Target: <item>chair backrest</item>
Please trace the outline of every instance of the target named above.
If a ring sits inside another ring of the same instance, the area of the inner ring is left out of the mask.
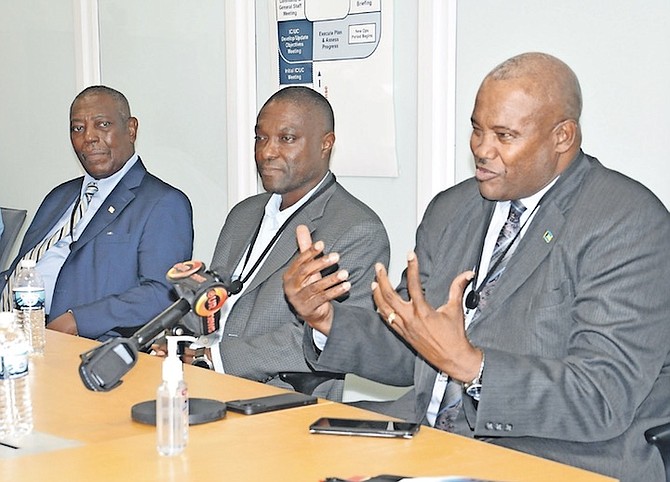
[[[10,253],[13,247],[22,226],[26,219],[27,211],[23,210],[3,207],[0,207],[2,218],[4,225],[4,230],[0,239],[0,271],[4,270]]]
[[[670,482],[670,421],[669,423],[649,429],[645,432],[645,437],[648,443],[655,445],[659,449],[666,471],[666,481]]]

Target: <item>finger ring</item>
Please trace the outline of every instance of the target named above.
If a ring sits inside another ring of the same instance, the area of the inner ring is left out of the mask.
[[[387,321],[389,325],[392,325],[396,317],[396,313],[393,311],[391,311],[387,318]]]

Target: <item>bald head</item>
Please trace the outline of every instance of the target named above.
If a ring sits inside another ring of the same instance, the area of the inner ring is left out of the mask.
[[[502,80],[525,79],[531,94],[535,96],[544,104],[558,109],[564,119],[572,119],[578,123],[581,115],[582,107],[582,96],[579,82],[575,74],[569,66],[559,59],[548,54],[537,52],[530,52],[521,54],[511,58],[498,65],[488,74],[484,80]]]
[[[487,199],[498,200],[522,199],[537,193],[563,172],[579,152],[581,143],[581,130],[579,124],[582,103],[579,83],[573,71],[559,59],[543,53],[526,53],[512,58],[495,67],[485,78],[478,91],[472,116],[473,131],[470,144],[476,162],[476,176],[481,194]]]

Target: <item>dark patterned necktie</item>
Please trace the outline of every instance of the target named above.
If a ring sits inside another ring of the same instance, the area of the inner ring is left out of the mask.
[[[434,427],[438,429],[450,432],[454,432],[454,423],[462,403],[462,385],[454,380],[450,378],[448,382],[439,408]]]
[[[514,200],[510,202],[510,208],[507,219],[501,230],[497,239],[489,265],[489,270],[494,270],[486,281],[480,292],[479,302],[471,320],[476,319],[482,309],[486,305],[486,301],[505,268],[507,261],[511,255],[511,245],[516,238],[521,228],[520,219],[526,208],[520,201]],[[462,403],[462,384],[449,378],[436,418],[435,428],[451,432],[454,430],[454,422]]]
[[[519,200],[513,200],[510,204],[510,208],[507,219],[498,236],[491,258],[489,265],[490,274],[484,284],[480,291],[479,298],[479,302],[476,311],[473,316],[473,320],[477,318],[481,311],[486,305],[487,301],[497,282],[504,271],[507,263],[512,254],[511,244],[515,241],[521,228],[520,219],[526,208]]]
[[[20,259],[31,259],[37,262],[47,250],[64,238],[70,235],[88,208],[92,198],[98,190],[98,188],[95,182],[89,182],[86,187],[84,194],[78,201],[73,210],[69,219],[66,220],[64,225],[53,234],[39,243]],[[21,262],[19,261],[14,271],[9,277],[2,294],[1,306],[3,311],[12,311],[13,307],[11,296],[12,288],[14,280],[20,268]]]

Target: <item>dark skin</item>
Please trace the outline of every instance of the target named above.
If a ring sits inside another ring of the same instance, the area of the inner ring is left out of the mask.
[[[314,108],[286,100],[275,100],[266,104],[259,113],[255,129],[255,162],[265,190],[273,193],[280,194],[282,198],[280,209],[282,210],[293,205],[318,184],[328,172],[331,151],[335,141],[335,134],[326,128],[325,120]],[[186,363],[191,363],[195,350],[186,349],[181,359]],[[151,346],[155,353],[160,356],[166,356],[165,344]]]
[[[561,75],[568,75],[557,67],[544,75],[520,76],[503,80],[485,79],[478,93],[472,117],[471,149],[475,158],[476,174],[480,192],[487,199],[501,201],[526,197],[538,192],[566,169],[579,150],[580,135],[578,122],[565,113]],[[433,308],[424,298],[416,255],[412,251],[407,258],[407,285],[410,301],[403,300],[390,283],[386,270],[381,264],[376,265],[376,281],[372,285],[373,297],[378,311],[388,324],[434,367],[456,380],[468,383],[477,376],[483,359],[482,351],[471,344],[466,335],[462,305],[464,289],[475,274],[471,271],[463,272],[452,281],[446,304]],[[350,284],[340,282],[349,276],[341,271],[323,278],[319,275],[320,271],[336,263],[339,256],[336,252],[317,258],[323,251],[323,242],[312,242],[306,227],[299,226],[296,233],[301,253],[284,274],[284,288],[287,298],[299,315],[314,329],[328,336],[333,322],[332,301],[348,291]]]
[[[328,171],[330,155],[335,139],[335,133],[326,131],[324,118],[314,115],[313,109],[286,100],[269,102],[260,111],[255,129],[255,162],[265,190],[273,193],[280,194],[282,198],[280,209],[290,207],[318,184]]]
[[[73,148],[84,169],[95,179],[104,179],[114,174],[120,170],[135,152],[134,144],[136,139],[138,124],[137,118],[128,116],[111,96],[103,93],[93,93],[80,98],[72,106],[70,118],[70,137]]]
[[[87,173],[96,179],[104,179],[121,170],[126,163],[135,152],[134,143],[136,139],[138,124],[137,119],[128,115],[112,96],[104,93],[91,93],[76,100],[72,106],[70,116],[70,133],[71,141],[74,151]],[[50,321],[46,328],[74,335],[78,334],[76,321],[73,313],[67,312]]]
[[[414,347],[436,366],[444,367],[445,372],[460,380],[471,380],[477,375],[481,361],[481,351],[470,345],[465,334],[462,305],[463,291],[475,273],[470,271],[460,274],[451,284],[448,302],[435,310],[425,301],[419,275],[418,262],[413,252],[409,254],[407,268],[408,289],[411,301],[405,301],[396,292],[389,280],[385,268],[380,264],[375,265],[377,281],[372,284],[373,297],[380,313],[395,313],[395,318],[391,326]],[[331,301],[347,292],[351,286],[349,282],[339,283],[349,276],[344,269],[323,278],[318,273],[325,268],[335,264],[340,257],[337,253],[316,257],[324,251],[322,241],[313,242],[306,226],[299,226],[296,231],[301,254],[290,266],[284,276],[284,287],[287,297],[294,307],[299,306],[298,314],[315,329],[328,335],[332,326],[333,312]],[[471,365],[476,367],[473,374],[470,370]],[[445,357],[446,352],[452,356]]]

